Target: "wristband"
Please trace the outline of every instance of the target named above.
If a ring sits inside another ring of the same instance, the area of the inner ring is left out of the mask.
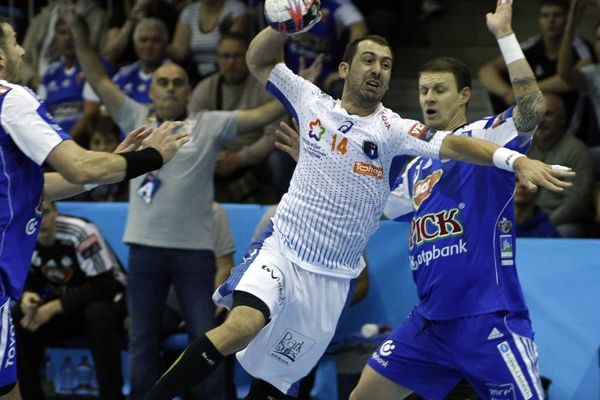
[[[498,44],[506,65],[518,60],[526,58],[525,57],[522,50],[520,45],[517,40],[514,33],[507,36],[497,39]]]
[[[126,174],[124,180],[129,180],[151,171],[161,168],[163,164],[163,160],[161,154],[154,147],[149,147],[142,150],[120,153],[119,155],[126,159]]]
[[[89,191],[99,186],[99,184],[84,184],[83,186],[85,190],[85,191]]]
[[[514,171],[513,167],[514,163],[517,159],[526,156],[516,151],[511,150],[504,147],[499,147],[493,154],[493,163],[497,168],[513,172]]]

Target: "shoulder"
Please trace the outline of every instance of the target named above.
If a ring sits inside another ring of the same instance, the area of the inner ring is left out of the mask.
[[[5,104],[9,103],[16,106],[21,110],[23,110],[32,107],[36,109],[40,106],[40,102],[35,94],[29,88],[20,85],[3,82],[0,85],[0,96],[5,96]]]
[[[42,79],[46,78],[47,77],[53,76],[57,74],[63,69],[64,65],[60,59],[59,61],[55,61],[49,64],[46,70],[43,75]]]
[[[66,215],[58,215],[56,222],[57,234],[63,234],[70,235],[76,238],[81,239],[90,234],[97,232],[96,226],[91,222],[83,218]]]
[[[246,4],[239,0],[226,0],[224,8],[224,12],[225,10],[234,11],[241,11],[246,12],[248,9]]]
[[[187,21],[185,22],[190,22],[190,19],[195,17],[197,16],[199,12],[200,2],[192,2],[192,3],[186,6],[182,11],[180,15],[180,19]]]
[[[578,56],[582,59],[593,59],[593,53],[592,46],[584,39],[576,35],[573,40],[572,45]]]

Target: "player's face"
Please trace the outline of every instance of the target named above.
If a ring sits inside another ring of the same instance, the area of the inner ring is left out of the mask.
[[[40,229],[38,239],[39,242],[46,245],[52,244],[54,242],[56,230],[56,220],[58,213],[56,208],[51,204],[45,201],[43,205],[42,217],[42,221],[40,225]]]
[[[135,50],[138,58],[143,64],[157,65],[164,59],[165,55],[167,42],[159,30],[152,28],[147,28],[139,31],[135,38],[134,43]]]
[[[111,133],[103,133],[98,131],[94,131],[91,136],[89,146],[90,150],[100,152],[113,152],[118,145],[118,139]]]
[[[420,105],[423,115],[423,120],[425,124],[435,129],[442,130],[451,130],[465,123],[466,123],[466,107],[470,94],[470,89],[466,88],[458,91],[456,80],[453,74],[449,72],[422,72],[419,78],[419,99]]]
[[[61,23],[55,27],[55,42],[58,52],[63,56],[71,57],[75,55],[74,44],[73,38],[70,30],[65,23]]]
[[[23,57],[25,53],[24,49],[17,43],[16,34],[13,28],[10,24],[4,23],[0,25],[0,29],[2,29],[4,38],[4,45],[0,49],[0,77],[9,81],[13,81],[17,79],[20,72]]]
[[[542,36],[549,38],[557,39],[562,36],[566,23],[567,15],[564,9],[557,5],[545,5],[540,8],[539,20],[540,28]]]
[[[247,77],[248,73],[245,57],[247,46],[243,43],[237,40],[227,39],[223,39],[220,43],[217,49],[218,62],[219,70],[225,83],[230,84],[235,84],[240,83]]]
[[[349,67],[346,63],[342,63],[340,67],[340,75],[346,80],[344,90],[348,90],[348,94],[350,98],[354,98],[354,101],[370,104],[380,102],[383,97],[388,90],[392,67],[392,54],[389,48],[368,40],[359,43],[355,55]]]
[[[185,112],[190,93],[189,83],[185,71],[179,66],[175,64],[164,64],[153,73],[152,83],[150,89],[150,95],[156,110],[158,117],[169,120],[181,117]]]

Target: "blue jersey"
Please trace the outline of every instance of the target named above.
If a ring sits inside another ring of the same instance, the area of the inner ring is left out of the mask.
[[[441,320],[492,312],[500,310],[521,311],[526,309],[515,265],[515,230],[513,200],[515,188],[515,174],[493,167],[479,166],[451,160],[435,160],[427,158],[417,158],[410,163],[405,172],[397,181],[398,187],[394,189],[383,214],[398,220],[410,219],[409,260],[420,301],[417,310],[430,320]],[[498,116],[484,119],[464,127],[457,134],[474,136],[520,152],[525,152],[530,144],[532,133],[519,133],[514,125],[511,108]]]
[[[150,74],[146,74],[142,72],[140,63],[139,61],[122,67],[113,77],[113,82],[122,90],[124,94],[136,101],[143,104],[151,104],[152,102],[149,95],[149,91],[152,75]]]
[[[84,91],[86,80],[82,68],[77,64],[71,68],[67,68],[63,60],[59,60],[50,64],[41,79],[40,86],[38,93],[39,97],[43,99],[46,106],[52,115],[54,119],[61,127],[64,131],[69,132],[80,117],[84,107]],[[111,67],[106,61],[102,61],[105,69],[110,75]]]
[[[70,138],[54,121],[44,106],[31,91],[21,86],[0,80],[0,167],[2,171],[0,178],[0,282],[2,293],[17,301],[20,297],[36,242],[41,216],[41,204],[43,189],[43,171],[41,166],[51,151],[63,140]]]

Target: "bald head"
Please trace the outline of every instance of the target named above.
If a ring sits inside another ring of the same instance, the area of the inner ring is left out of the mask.
[[[154,71],[150,91],[150,96],[153,102],[158,117],[167,120],[174,120],[182,118],[186,112],[187,104],[191,90],[187,74],[185,70],[180,66],[171,62],[170,64],[164,64]]]

